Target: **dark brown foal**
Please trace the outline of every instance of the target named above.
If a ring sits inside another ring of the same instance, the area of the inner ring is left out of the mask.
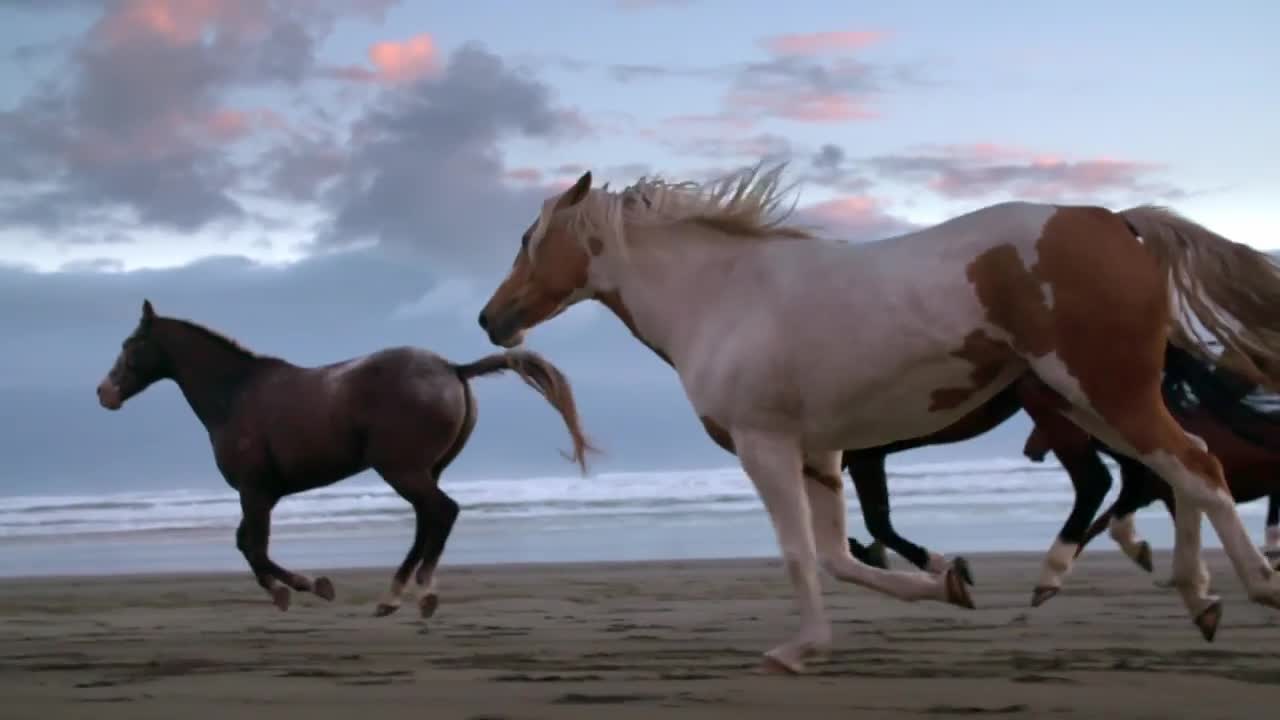
[[[216,465],[228,484],[240,494],[242,517],[235,540],[258,581],[280,610],[288,610],[292,591],[311,592],[329,601],[334,598],[333,583],[326,577],[312,579],[279,566],[268,556],[271,512],[282,497],[335,483],[371,467],[414,508],[416,523],[413,541],[375,613],[380,616],[396,611],[411,574],[423,591],[418,604],[423,617],[433,613],[438,602],[434,573],[460,508],[439,486],[440,475],[464,448],[477,420],[469,379],[511,369],[559,411],[573,439],[573,458],[585,473],[585,453],[592,449],[582,431],[569,381],[551,364],[532,352],[514,351],[493,355],[459,366],[425,349],[398,347],[322,367],[299,367],[282,359],[256,354],[218,333],[191,322],[157,315],[149,302],[144,302],[138,326],[124,341],[119,356],[96,390],[102,406],[114,410],[158,380],[173,379],[209,434]]]

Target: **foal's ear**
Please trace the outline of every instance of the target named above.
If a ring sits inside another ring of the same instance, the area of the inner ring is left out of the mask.
[[[581,202],[587,195],[591,188],[592,178],[592,173],[588,170],[582,175],[574,185],[563,193],[556,204],[556,210],[571,207]]]
[[[141,319],[144,326],[149,325],[155,316],[155,313],[152,305],[148,299],[144,299]]]

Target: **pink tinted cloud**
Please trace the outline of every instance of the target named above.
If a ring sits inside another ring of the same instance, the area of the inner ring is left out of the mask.
[[[863,241],[883,238],[913,229],[917,226],[904,219],[888,213],[880,201],[868,195],[849,195],[802,208],[799,212],[802,218],[814,221],[828,229],[826,234],[852,241]]]
[[[814,91],[773,94],[764,92],[732,92],[726,100],[730,107],[736,110],[762,112],[771,116],[807,123],[839,123],[876,118],[878,114],[869,108],[862,99],[847,93],[825,93]]]
[[[862,50],[883,40],[888,34],[880,31],[828,31],[824,32],[785,34],[766,37],[759,41],[761,46],[773,53],[780,55],[812,55],[833,52],[850,52]]]
[[[94,35],[111,45],[121,46],[140,41],[161,41],[173,46],[185,47],[199,44],[208,30],[216,27],[222,31],[245,35],[265,30],[267,25],[265,11],[262,5],[238,0],[123,0],[113,5],[93,29]]]
[[[947,145],[924,149],[920,153],[876,158],[873,162],[883,175],[922,184],[940,195],[957,199],[975,198],[1000,193],[1008,193],[1021,197],[1055,200],[1089,197],[1117,191],[1163,195],[1176,194],[1176,189],[1151,180],[1151,176],[1165,169],[1163,165],[1105,157],[1072,160],[1055,153],[1040,152],[1017,146],[994,143],[979,143],[966,145]]]
[[[441,71],[441,60],[438,47],[430,34],[422,33],[401,41],[389,40],[375,43],[367,50],[370,66],[349,65],[330,68],[326,73],[331,77],[355,83],[376,83],[390,85],[411,82],[428,75],[432,75]]]
[[[505,174],[506,179],[516,182],[526,184],[537,184],[541,182],[544,174],[538,169],[529,167],[521,167],[508,170]]]
[[[380,77],[389,82],[400,82],[411,81],[438,69],[439,55],[435,42],[429,34],[422,33],[402,41],[385,41],[373,44],[368,53],[371,61]]]

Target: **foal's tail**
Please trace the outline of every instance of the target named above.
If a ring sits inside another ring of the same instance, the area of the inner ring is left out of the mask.
[[[1175,321],[1169,341],[1207,362],[1219,364],[1270,390],[1280,390],[1280,265],[1268,255],[1243,244],[1231,241],[1165,208],[1143,205],[1119,213],[1133,228],[1165,272],[1170,273],[1174,292],[1172,300]],[[1222,344],[1222,355],[1213,357],[1201,328]]]
[[[587,439],[581,426],[570,382],[558,368],[534,352],[522,350],[514,350],[486,356],[468,364],[454,365],[456,373],[464,381],[477,377],[510,370],[515,372],[529,385],[539,392],[561,415],[571,436],[574,446],[573,455],[563,454],[568,458],[578,463],[582,471],[586,472],[586,452],[598,450]]]

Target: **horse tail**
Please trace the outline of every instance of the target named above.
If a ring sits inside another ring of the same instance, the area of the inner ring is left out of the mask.
[[[1172,281],[1174,321],[1170,341],[1210,363],[1215,362],[1259,385],[1275,390],[1280,389],[1280,312],[1280,264],[1264,253],[1221,236],[1166,208],[1144,205],[1119,212]],[[1222,344],[1222,355],[1215,358],[1198,326]]]
[[[582,471],[586,472],[586,452],[597,451],[587,438],[581,424],[570,382],[558,368],[534,352],[521,350],[514,350],[485,356],[471,363],[454,365],[455,372],[464,382],[472,378],[512,370],[527,384],[539,392],[561,415],[572,439],[574,448],[572,454],[561,453],[579,465]]]

